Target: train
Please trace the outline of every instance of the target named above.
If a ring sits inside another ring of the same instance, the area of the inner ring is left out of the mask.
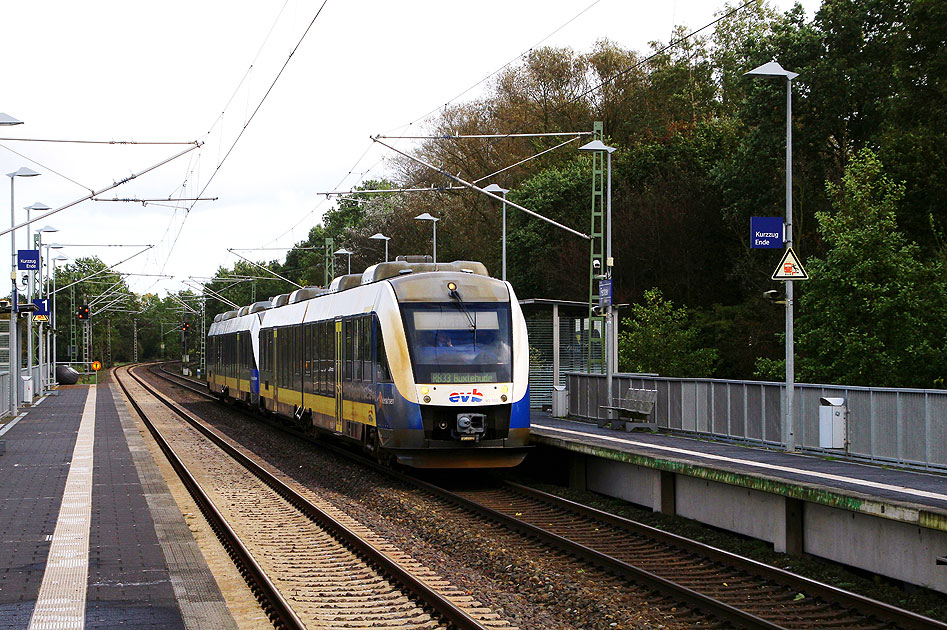
[[[511,284],[489,276],[484,265],[475,261],[419,262],[406,258],[370,266],[362,273],[336,277],[328,288],[306,287],[215,316],[206,339],[206,377],[208,389],[223,400],[238,401],[315,436],[332,436],[357,446],[376,459],[415,468],[507,468],[521,463],[529,450],[530,413],[528,374],[529,350],[525,320]]]

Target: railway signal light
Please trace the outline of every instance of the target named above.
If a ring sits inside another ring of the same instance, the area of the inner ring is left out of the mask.
[[[78,320],[86,320],[90,319],[90,307],[87,305],[82,305],[78,307],[76,315]]]
[[[189,323],[185,322],[181,324],[181,328],[182,332],[186,333],[189,331],[190,325]]]

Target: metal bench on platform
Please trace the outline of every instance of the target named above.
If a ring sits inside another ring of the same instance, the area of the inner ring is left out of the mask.
[[[604,405],[599,408],[605,410],[607,415],[609,411],[617,411],[618,418],[600,418],[597,423],[600,428],[610,425],[614,429],[623,429],[627,432],[637,428],[641,428],[653,430],[657,430],[657,423],[649,419],[653,409],[657,394],[657,390],[639,389],[629,388],[624,396],[619,400],[617,405]]]

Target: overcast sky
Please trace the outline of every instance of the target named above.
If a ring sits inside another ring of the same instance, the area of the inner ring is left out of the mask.
[[[351,189],[364,177],[384,176],[386,149],[372,143],[369,135],[418,132],[425,117],[447,102],[477,98],[483,86],[465,90],[536,45],[568,46],[585,53],[600,37],[642,52],[652,40],[668,41],[675,23],[695,29],[712,20],[724,3],[710,0],[481,0],[477,2],[352,0],[329,0],[228,158],[224,158],[320,7],[322,0],[109,2],[49,1],[4,3],[0,27],[0,110],[26,124],[0,128],[0,137],[143,142],[204,142],[201,148],[100,196],[148,199],[205,196],[219,199],[191,204],[83,202],[33,226],[53,225],[60,231],[45,240],[68,245],[61,253],[72,258],[97,255],[110,265],[140,250],[133,248],[93,248],[89,244],[154,244],[155,248],[117,268],[130,273],[173,275],[172,281],[143,276],[129,281],[136,292],[178,290],[187,276],[208,276],[237,260],[226,248],[287,247],[304,238],[329,206],[321,192]],[[43,176],[15,179],[16,223],[26,219],[23,207],[39,201],[55,209],[142,171],[188,148],[184,145],[66,144],[1,140],[0,172],[9,173],[27,165]],[[7,216],[10,178],[0,185],[0,215]],[[254,259],[282,258],[280,251],[243,252]],[[770,1],[779,11],[791,7],[789,0]],[[25,248],[25,229],[17,233],[17,248]],[[9,236],[0,238],[0,253],[9,251]],[[810,18],[820,1],[806,0]]]

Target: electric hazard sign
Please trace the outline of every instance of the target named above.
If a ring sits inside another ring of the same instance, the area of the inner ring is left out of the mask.
[[[772,280],[782,281],[787,280],[808,280],[809,276],[802,265],[792,248],[788,248],[777,268],[771,276]]]

